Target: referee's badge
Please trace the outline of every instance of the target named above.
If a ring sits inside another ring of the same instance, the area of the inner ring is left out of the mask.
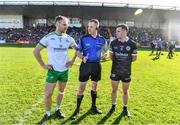
[[[130,46],[127,46],[126,49],[128,51],[132,50],[131,49]]]

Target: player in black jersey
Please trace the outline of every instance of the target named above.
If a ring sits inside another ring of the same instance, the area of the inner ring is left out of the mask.
[[[156,45],[156,41],[154,40],[150,43],[151,47],[152,50],[150,55],[154,55],[153,54],[155,50]]]
[[[172,58],[175,50],[175,43],[176,42],[172,41],[170,43],[169,41],[168,48],[168,57],[171,58]]]
[[[129,96],[128,91],[131,79],[131,63],[137,59],[137,48],[136,43],[131,40],[127,37],[127,33],[129,29],[127,25],[123,24],[119,24],[116,28],[116,39],[111,42],[110,47],[110,57],[112,61],[111,77],[110,75],[112,86],[112,106],[109,112],[109,114],[111,114],[115,111],[117,94],[118,86],[120,81],[122,81],[123,97],[123,101],[124,105],[123,110],[123,114],[130,117],[131,116],[128,110],[127,111],[128,97]]]

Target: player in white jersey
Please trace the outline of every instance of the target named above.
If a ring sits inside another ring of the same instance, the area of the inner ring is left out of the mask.
[[[35,48],[34,51],[34,55],[37,61],[38,61],[42,68],[48,70],[46,81],[45,93],[45,97],[46,113],[40,123],[42,123],[49,119],[51,115],[50,110],[51,112],[52,98],[52,94],[54,89],[57,82],[58,80],[58,92],[56,108],[55,114],[60,118],[64,118],[66,116],[61,112],[60,108],[60,105],[62,101],[66,84],[68,80],[68,68],[73,65],[74,62],[76,58],[76,54],[71,61],[69,61],[68,56],[68,50],[70,46],[76,50],[77,46],[73,38],[66,34],[66,33],[68,26],[68,21],[69,21],[66,17],[62,16],[57,16],[55,19],[55,24],[56,28],[55,32],[52,32],[42,38]],[[48,52],[48,64],[45,64],[41,57],[40,51],[44,48],[46,48],[47,46]]]

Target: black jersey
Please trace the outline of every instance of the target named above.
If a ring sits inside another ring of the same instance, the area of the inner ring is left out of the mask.
[[[173,51],[171,50],[175,49],[175,45],[171,44],[169,46],[169,51]]]
[[[113,73],[123,75],[129,75],[131,74],[131,70],[132,56],[136,56],[137,54],[137,48],[136,43],[131,40],[128,37],[126,42],[122,42],[117,39],[115,39],[115,40],[111,42],[110,47],[110,52],[113,53],[113,60],[111,73]]]
[[[155,48],[155,43],[151,42],[151,48]]]

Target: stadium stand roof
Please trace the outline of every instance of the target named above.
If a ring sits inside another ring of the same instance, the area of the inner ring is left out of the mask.
[[[166,1],[160,0],[124,0],[111,0],[109,3],[109,0],[26,0],[28,1],[22,0],[0,0],[0,5],[42,5],[67,6],[90,6],[107,7],[120,7],[135,8],[152,9],[169,10],[180,10],[180,6],[178,3],[180,2],[177,0]]]
[[[117,2],[114,2],[116,0],[111,0],[112,2],[108,2],[107,0],[101,1],[103,0],[87,0],[89,1],[81,0],[37,0],[39,1],[33,0],[0,0],[0,15],[23,15],[23,17],[32,18],[53,18],[58,15],[63,15],[69,17],[79,18],[84,19],[96,18],[100,20],[108,20],[112,19],[118,21],[116,20],[126,21],[124,20],[146,22],[146,21],[151,22],[163,22],[170,19],[180,19],[180,11],[175,11],[178,9],[174,6],[169,6],[169,9],[162,6],[161,9],[153,9],[153,5],[155,8],[155,4],[151,4],[147,2],[147,4],[140,4],[139,0],[137,2],[137,4],[132,3],[132,4],[126,0],[126,4],[124,0],[118,0],[122,2],[124,1],[124,3]],[[138,7],[139,9],[140,7],[144,9],[143,13],[139,16],[134,16],[134,13]],[[155,1],[159,1],[161,0],[157,0]]]

